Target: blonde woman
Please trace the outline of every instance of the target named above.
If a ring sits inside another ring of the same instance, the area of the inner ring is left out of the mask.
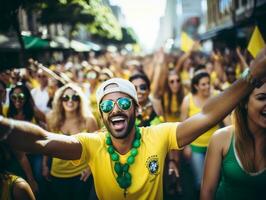
[[[81,132],[93,132],[98,129],[97,124],[89,108],[89,105],[81,89],[77,86],[73,84],[67,84],[59,89],[55,94],[53,102],[53,108],[49,114],[48,112],[47,119],[48,129],[59,134],[70,135],[74,135]],[[47,157],[43,161],[43,174],[47,179],[52,181],[52,190],[54,199],[58,199],[71,200],[75,199],[82,200],[88,199],[89,193],[88,188],[92,187],[92,178],[90,175],[90,171],[86,162],[81,162],[79,166],[74,166],[71,161],[68,161],[56,158],[52,159],[51,171],[49,172]],[[52,177],[49,177],[50,173]]]

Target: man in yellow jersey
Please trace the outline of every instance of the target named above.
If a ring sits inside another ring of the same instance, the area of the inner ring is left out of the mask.
[[[75,137],[55,134],[46,131],[35,125],[25,122],[11,120],[1,117],[0,120],[0,138],[7,138],[7,142],[16,149],[44,154],[49,156],[72,160],[87,160],[95,180],[95,188],[99,199],[126,199],[130,200],[141,199],[162,199],[162,174],[164,166],[164,160],[167,153],[170,149],[177,148],[181,148],[190,143],[207,130],[212,127],[230,113],[240,100],[250,93],[254,88],[260,86],[266,76],[266,47],[255,60],[252,65],[250,71],[246,71],[242,78],[240,79],[224,92],[215,97],[210,99],[205,105],[200,113],[180,123],[164,123],[159,125],[143,128],[139,128],[135,126],[136,113],[138,105],[137,96],[134,86],[129,81],[117,78],[108,80],[101,85],[97,92],[97,100],[101,115],[107,131],[96,134],[79,134]]]

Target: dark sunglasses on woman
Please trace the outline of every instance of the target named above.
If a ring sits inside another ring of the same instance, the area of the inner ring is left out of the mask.
[[[75,94],[74,95],[70,96],[72,95],[65,95],[61,97],[62,101],[67,102],[71,100],[74,101],[80,101],[80,96]]]
[[[135,86],[136,90],[138,90],[138,89],[143,92],[146,92],[148,90],[148,86],[147,85],[143,83],[143,84],[138,85],[140,86]]]
[[[174,79],[169,81],[170,83],[171,84],[176,83],[174,82],[179,83],[180,83],[180,79]]]
[[[130,108],[132,104],[132,99],[125,97],[120,97],[122,98],[118,98],[116,101],[108,99],[109,100],[103,100],[100,104],[100,110],[105,113],[107,113],[111,112],[114,108],[115,104],[117,104],[119,108],[120,109],[125,111],[130,109]]]
[[[22,93],[16,93],[18,94],[13,94],[11,95],[11,99],[14,101],[23,101],[25,99],[25,95]]]

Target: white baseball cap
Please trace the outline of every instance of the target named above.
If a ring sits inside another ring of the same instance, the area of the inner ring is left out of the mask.
[[[130,81],[120,78],[112,78],[102,83],[97,90],[96,93],[97,104],[99,105],[103,97],[108,94],[115,92],[120,92],[128,95],[134,99],[137,104],[138,104],[138,100],[137,93],[135,87]],[[112,87],[106,87],[110,85],[114,86]]]

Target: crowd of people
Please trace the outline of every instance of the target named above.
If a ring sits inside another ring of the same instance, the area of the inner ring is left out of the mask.
[[[5,70],[0,73],[0,156],[0,200],[19,199],[60,199],[69,200],[124,199],[258,199],[266,195],[266,82],[266,48],[254,59],[238,48],[234,50],[214,51],[210,54],[201,53],[196,42],[189,52],[165,53],[162,49],[153,54],[144,56],[123,55],[117,52],[106,52],[98,56],[91,54],[87,59],[82,59],[76,55],[63,62],[54,62],[47,67],[30,58],[25,68]]]

